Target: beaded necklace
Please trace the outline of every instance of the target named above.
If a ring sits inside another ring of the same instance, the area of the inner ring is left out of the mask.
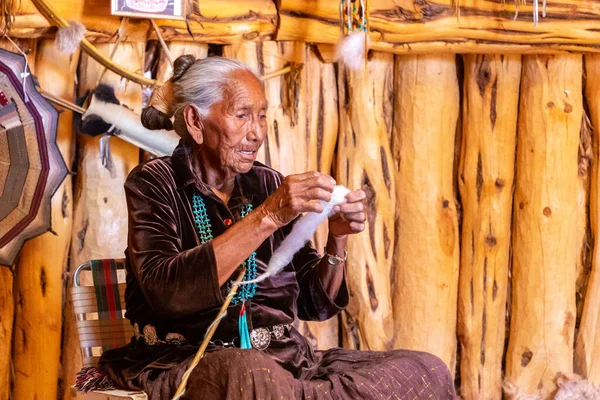
[[[238,320],[238,327],[240,335],[242,349],[248,348],[252,348],[247,323],[245,301],[254,297],[257,285],[255,282],[254,284],[240,285],[236,294],[233,298],[231,302],[235,305],[242,303]],[[194,194],[192,198],[193,212],[197,231],[202,245],[213,238],[212,227],[206,211],[206,207],[203,199],[199,194]],[[242,281],[247,281],[255,279],[257,275],[256,252],[253,252],[242,265],[247,270]],[[249,203],[242,206],[241,215],[242,219],[252,211],[252,204]]]

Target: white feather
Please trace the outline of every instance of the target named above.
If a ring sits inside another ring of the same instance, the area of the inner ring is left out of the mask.
[[[55,43],[59,50],[64,53],[70,55],[74,53],[79,47],[81,42],[85,36],[86,30],[85,26],[79,22],[75,21],[70,21],[69,26],[59,29],[56,35]]]
[[[363,31],[355,31],[357,32],[352,32],[342,39],[337,48],[337,61],[342,63],[350,69],[354,70],[358,70],[365,66],[365,43],[367,46],[367,51],[370,44],[370,37]]]
[[[105,102],[100,100],[95,96],[93,96],[88,108],[82,117],[83,121],[88,115],[95,115],[99,117],[107,123],[112,125],[121,132],[115,135],[130,143],[159,157],[164,156],[171,155],[175,147],[178,145],[180,138],[174,131],[158,130],[151,130],[147,129],[141,124],[139,115],[124,106]]]
[[[274,252],[268,264],[266,272],[262,274],[253,280],[241,282],[239,284],[244,284],[257,283],[279,272],[292,261],[294,256],[311,238],[318,227],[331,213],[334,207],[345,202],[345,197],[350,191],[344,187],[339,185],[334,188],[332,195],[332,199],[328,202],[321,202],[325,209],[320,213],[308,213],[301,217],[294,225],[289,235],[283,240],[281,244]]]

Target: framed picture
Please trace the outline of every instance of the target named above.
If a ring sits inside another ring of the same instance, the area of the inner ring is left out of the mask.
[[[187,0],[111,0],[111,14],[114,15],[134,17],[145,18],[176,19],[185,19],[185,14],[184,5]]]

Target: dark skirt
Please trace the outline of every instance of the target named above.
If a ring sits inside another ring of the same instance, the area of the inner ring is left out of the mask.
[[[348,350],[336,348],[318,353],[320,359],[313,377],[309,380],[297,379],[268,355],[258,350],[223,349],[207,354],[195,369],[190,377],[184,399],[232,399],[313,399],[455,399],[453,380],[448,368],[439,358],[426,353],[404,350],[396,350],[384,352]],[[129,385],[143,388],[151,400],[171,399],[192,357],[167,370],[146,369]]]

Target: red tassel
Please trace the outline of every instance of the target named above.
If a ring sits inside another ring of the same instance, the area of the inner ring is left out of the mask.
[[[114,390],[115,388],[114,382],[105,374],[96,367],[85,367],[77,373],[75,388],[79,391],[85,393],[96,390]]]

